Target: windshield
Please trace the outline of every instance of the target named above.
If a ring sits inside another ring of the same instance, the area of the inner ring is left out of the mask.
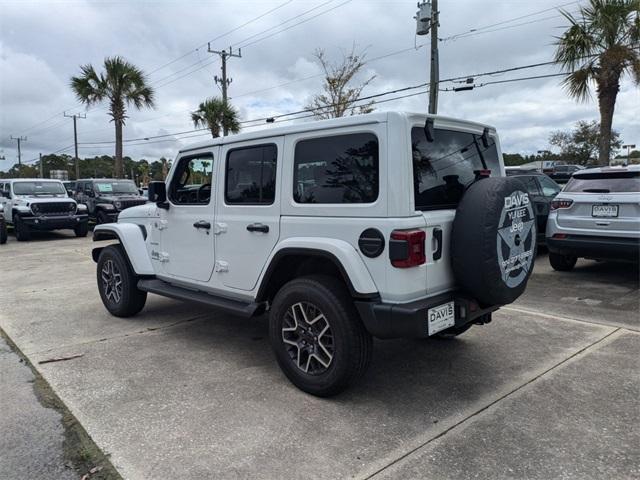
[[[124,180],[120,181],[96,181],[94,184],[96,192],[100,194],[139,194],[138,190],[136,186],[132,181],[128,180]]]
[[[411,135],[412,142],[414,190],[415,208],[421,210],[456,208],[467,186],[475,180],[475,170],[490,169],[492,175],[500,175],[500,163],[494,138],[489,136],[488,146],[484,146],[481,135],[451,130],[439,129],[434,129],[434,142],[428,142],[423,127],[413,127]]]
[[[640,172],[630,172],[603,173],[580,174],[571,178],[563,191],[567,192],[600,193],[617,193],[640,192]]]
[[[13,188],[14,194],[19,195],[66,195],[66,190],[61,182],[49,181],[22,181],[13,183]]]

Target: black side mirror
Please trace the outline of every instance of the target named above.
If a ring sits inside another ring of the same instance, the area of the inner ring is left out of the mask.
[[[148,197],[150,201],[156,203],[159,208],[169,209],[169,205],[167,199],[166,184],[162,181],[151,181],[148,186]]]

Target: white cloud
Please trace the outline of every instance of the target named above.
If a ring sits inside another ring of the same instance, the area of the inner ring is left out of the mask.
[[[68,86],[70,77],[78,73],[80,64],[92,63],[98,69],[106,55],[121,55],[150,73],[151,84],[157,89],[157,109],[130,112],[124,138],[139,138],[193,129],[189,114],[206,97],[221,94],[212,77],[220,74],[220,62],[207,51],[206,41],[216,38],[283,2],[279,0],[252,2],[92,2],[88,0],[63,1],[3,2],[0,20],[0,147],[11,162],[15,157],[15,142],[8,140],[9,135],[27,134],[29,139],[24,146],[24,158],[37,157],[38,152],[50,152],[72,144],[72,123],[61,116],[62,109],[79,109]],[[312,55],[316,48],[323,48],[331,58],[338,58],[353,45],[366,49],[369,60],[428,42],[428,37],[414,37],[415,0],[356,0],[326,14],[242,49],[242,57],[229,60],[229,73],[233,80],[229,93],[244,120],[299,110],[321,86],[321,77],[302,79],[321,73]],[[487,122],[499,128],[504,150],[531,152],[546,147],[549,131],[570,127],[576,120],[598,118],[597,103],[579,104],[566,97],[557,78],[486,86],[469,92],[441,92],[440,113]],[[553,40],[564,20],[552,11],[525,19],[543,21],[440,43],[441,79],[550,60],[553,54]],[[516,2],[480,2],[472,0],[441,1],[440,34],[443,38],[557,5],[558,1]],[[425,82],[428,78],[428,48],[421,48],[371,61],[366,73],[377,74],[365,95]],[[341,3],[336,1],[280,26],[276,25],[321,4],[322,0],[292,3],[213,42],[212,47],[219,49],[251,43]],[[614,126],[626,141],[640,144],[640,91],[625,80],[617,102]],[[78,121],[80,142],[113,141],[113,126],[103,108],[89,109],[86,119]],[[198,138],[181,141],[125,146],[125,153],[135,157],[173,157],[180,146]],[[426,111],[426,95],[380,104],[377,108]],[[547,67],[476,79],[476,83],[558,71]],[[112,154],[114,149],[83,146],[81,155]],[[59,113],[40,126],[33,126]]]

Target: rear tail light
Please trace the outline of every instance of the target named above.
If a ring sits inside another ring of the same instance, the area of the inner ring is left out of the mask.
[[[395,230],[391,233],[390,248],[390,256],[391,264],[397,268],[408,268],[424,264],[426,262],[425,247],[426,233],[421,230]]]
[[[573,200],[567,199],[556,199],[558,200],[553,200],[551,203],[551,210],[564,209],[568,208],[573,204]]]
[[[561,233],[555,233],[552,238],[557,239],[565,239],[567,238],[567,234]]]

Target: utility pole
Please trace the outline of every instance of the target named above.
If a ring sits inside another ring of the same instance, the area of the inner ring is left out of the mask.
[[[432,0],[431,45],[430,70],[429,106],[429,114],[437,114],[438,106],[439,74],[439,63],[438,40],[439,13],[438,10],[438,0]]]
[[[226,106],[228,99],[227,90],[229,85],[232,83],[232,79],[227,77],[226,63],[228,58],[233,57],[241,58],[241,49],[238,49],[238,53],[233,53],[231,45],[228,52],[226,50],[218,51],[212,50],[209,42],[208,47],[208,52],[219,55],[221,59],[221,67],[222,77],[214,76],[214,80],[216,84],[220,84],[222,91],[223,102]],[[228,134],[227,127],[223,123],[223,133],[225,137]]]
[[[22,167],[21,160],[21,142],[26,142],[27,140],[27,136],[23,137],[21,136],[15,137],[11,134],[10,139],[18,141],[17,142],[18,159],[19,169],[19,175],[21,175],[21,165]]]
[[[429,0],[417,4],[418,9],[415,18],[417,22],[416,31],[416,35],[426,35],[430,33],[431,37],[430,54],[430,74],[428,114],[437,114],[439,81],[439,64],[438,41],[439,11],[438,13],[438,0]]]
[[[77,127],[76,122],[78,118],[86,119],[86,114],[79,114],[67,115],[66,112],[63,112],[64,117],[73,118],[74,139],[75,155],[75,172],[76,180],[80,179],[79,178],[79,165],[78,150],[77,131]]]
[[[44,178],[44,171],[43,166],[42,153],[39,153],[39,163],[40,177],[41,179]]]

